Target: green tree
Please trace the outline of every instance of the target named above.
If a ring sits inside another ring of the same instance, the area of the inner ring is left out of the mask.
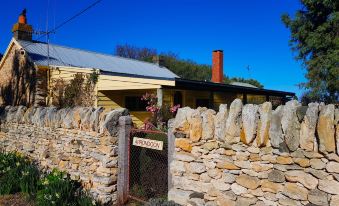
[[[339,0],[301,0],[303,8],[297,11],[296,12],[294,18],[286,14],[282,15],[282,20],[291,33],[290,45],[292,50],[296,52],[296,59],[301,61],[306,69],[306,77],[308,81],[299,85],[308,90],[307,95],[309,98],[327,102],[338,102],[339,96],[339,28],[339,13],[338,9],[339,5]]]

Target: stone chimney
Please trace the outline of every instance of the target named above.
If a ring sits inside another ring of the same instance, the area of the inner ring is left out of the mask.
[[[224,78],[223,71],[223,51],[221,50],[214,50],[212,53],[212,80],[210,81],[217,83],[222,83],[223,81],[223,76]]]
[[[14,24],[12,29],[13,35],[14,38],[18,40],[32,41],[32,34],[33,30],[32,26],[27,24],[26,9],[24,9],[20,15],[18,19],[18,22]]]

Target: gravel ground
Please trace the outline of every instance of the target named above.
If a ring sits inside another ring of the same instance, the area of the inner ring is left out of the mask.
[[[19,193],[18,194],[10,195],[8,195],[0,196],[0,206],[34,206],[33,202],[29,200],[23,195]]]

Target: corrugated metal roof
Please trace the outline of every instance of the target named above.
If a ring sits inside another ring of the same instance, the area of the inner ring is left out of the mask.
[[[232,82],[229,84],[233,85],[246,87],[257,88],[259,88],[251,84],[242,82]]]
[[[49,54],[50,58],[49,63],[50,65],[61,66],[69,66],[83,68],[91,68],[103,70],[103,71],[134,76],[142,76],[147,77],[158,78],[171,79],[178,78],[178,76],[166,68],[165,67],[161,67],[155,64],[121,57],[105,54],[88,51],[72,48],[51,44],[50,43],[49,50]],[[37,65],[45,66],[48,64],[47,49],[47,44],[42,42],[31,42],[19,40],[19,44],[23,47],[32,59]]]

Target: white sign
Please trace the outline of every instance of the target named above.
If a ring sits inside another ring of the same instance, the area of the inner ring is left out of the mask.
[[[135,137],[133,137],[133,145],[146,148],[158,150],[163,150],[163,142],[161,141],[159,141],[147,139]]]

